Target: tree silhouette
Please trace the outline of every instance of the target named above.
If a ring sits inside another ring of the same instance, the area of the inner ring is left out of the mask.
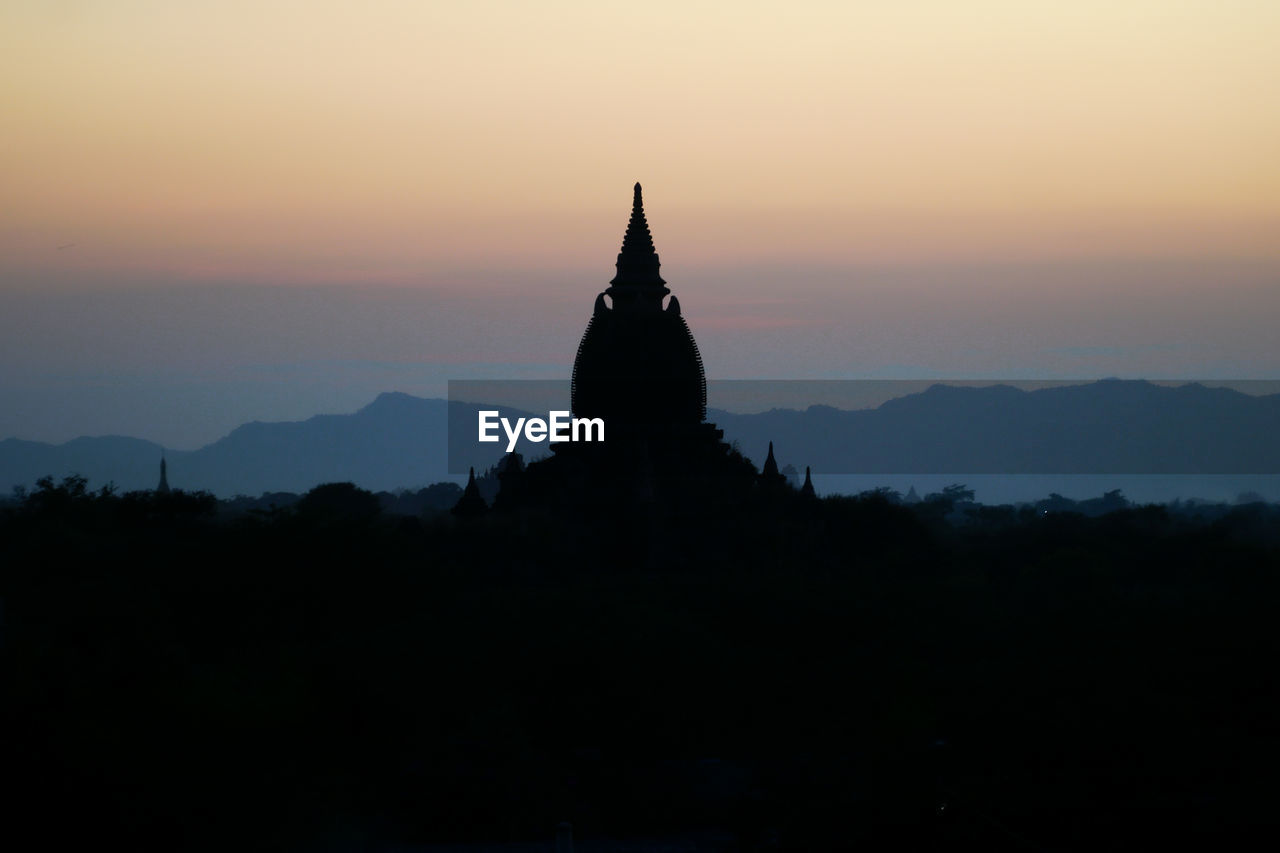
[[[322,524],[343,523],[365,524],[375,519],[381,513],[381,505],[376,495],[349,482],[336,482],[317,486],[304,495],[297,505],[297,512],[300,518]]]

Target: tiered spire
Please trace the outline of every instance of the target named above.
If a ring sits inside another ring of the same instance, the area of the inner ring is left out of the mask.
[[[637,182],[634,186],[633,206],[630,219],[616,263],[617,274],[610,284],[616,286],[662,286],[666,283],[659,275],[660,262],[649,229],[643,208],[642,191],[641,185]]]

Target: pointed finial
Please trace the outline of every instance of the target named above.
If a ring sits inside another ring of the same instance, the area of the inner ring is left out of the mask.
[[[611,280],[610,285],[633,285],[662,287],[665,283],[659,274],[660,264],[644,212],[641,186],[639,182],[634,184],[633,205],[630,218],[617,259],[617,275]]]

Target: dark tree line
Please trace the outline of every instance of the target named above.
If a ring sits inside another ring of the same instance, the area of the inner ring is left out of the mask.
[[[1103,514],[975,505],[962,487],[906,506],[884,493],[816,500],[785,487],[678,505],[585,503],[571,511],[529,507],[458,519],[445,512],[389,513],[379,497],[342,483],[321,487],[289,504],[231,513],[206,494],[117,493],[74,479],[46,481],[0,511],[1,768],[10,791],[4,834],[33,830],[52,847],[119,839],[138,847],[336,849],[367,843],[545,839],[562,819],[574,822],[579,838],[661,836],[699,839],[723,849],[1001,849],[1230,844],[1272,824],[1280,697],[1275,670],[1280,516],[1261,502],[1201,518],[1165,508],[1125,506]]]

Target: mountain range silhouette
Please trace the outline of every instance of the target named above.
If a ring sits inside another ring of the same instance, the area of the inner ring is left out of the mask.
[[[742,415],[713,409],[707,415],[750,457],[760,461],[770,440],[779,449],[780,459],[824,473],[1157,474],[1280,474],[1280,394],[1258,396],[1193,383],[1172,387],[1136,380],[1104,380],[1092,383],[1025,391],[1006,385],[975,387],[935,385],[923,392],[892,399],[874,409],[842,410],[823,405]],[[449,471],[449,438],[452,434],[454,468],[488,467],[502,455],[502,446],[471,444],[479,405],[387,392],[353,414],[315,416],[302,422],[246,423],[215,442],[193,451],[164,450],[154,442],[121,436],[83,437],[58,445],[15,439],[0,441],[0,488],[31,484],[40,477],[82,474],[96,487],[111,482],[123,490],[155,488],[162,451],[175,489],[208,490],[222,497],[271,491],[305,491],[322,482],[350,481],[373,491],[412,488],[461,477]],[[547,446],[522,443],[517,449],[528,458],[547,452]],[[504,417],[529,417],[531,413],[497,406]]]

